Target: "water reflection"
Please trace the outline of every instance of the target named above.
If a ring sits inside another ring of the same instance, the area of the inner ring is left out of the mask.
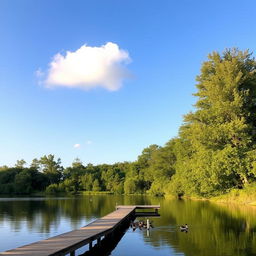
[[[176,255],[180,254],[189,255],[210,255],[256,255],[255,231],[256,223],[255,208],[231,205],[230,206],[213,204],[208,202],[195,201],[162,200],[161,205],[161,217],[154,220],[156,228],[151,230],[149,238],[145,232],[141,235],[145,245],[153,247],[150,255],[161,252],[161,255]],[[189,232],[180,232],[180,225],[184,223],[189,223]],[[127,248],[132,246],[127,240],[123,239],[119,245],[120,247],[127,246]],[[117,247],[113,255],[120,253],[119,248]],[[140,236],[137,243],[139,244]],[[122,244],[125,240],[126,244]]]
[[[88,196],[65,198],[18,198],[6,199],[0,198],[0,241],[6,240],[5,243],[0,242],[0,251],[5,250],[74,229],[86,224],[94,219],[105,215],[114,210],[116,204],[161,204],[160,217],[156,218],[149,218],[153,223],[154,228],[149,231],[139,229],[133,232],[130,228],[110,255],[162,255],[210,256],[221,255],[243,256],[256,255],[256,208],[244,206],[219,204],[215,204],[205,201],[199,201],[163,199],[141,196],[126,196],[98,195],[96,196]],[[185,223],[189,224],[189,232],[180,232],[180,226]],[[147,221],[140,216],[137,220],[142,220]]]

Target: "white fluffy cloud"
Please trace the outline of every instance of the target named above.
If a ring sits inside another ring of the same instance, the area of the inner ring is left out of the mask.
[[[74,148],[80,148],[81,145],[79,144],[74,144]]]
[[[76,87],[84,89],[89,89],[97,87],[101,87],[113,91],[118,89],[121,87],[123,80],[129,76],[129,74],[125,67],[126,64],[130,62],[130,58],[128,52],[119,48],[117,44],[109,42],[99,47],[93,47],[85,45],[82,46],[77,50],[73,52],[67,51],[65,55],[59,53],[54,56],[52,61],[49,65],[49,69],[46,75],[46,78],[44,82],[45,86],[50,87],[55,87],[60,86],[74,88]],[[40,76],[42,72],[40,69]]]

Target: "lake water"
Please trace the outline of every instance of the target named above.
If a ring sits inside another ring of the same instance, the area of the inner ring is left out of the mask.
[[[88,196],[53,198],[0,198],[0,251],[4,251],[10,249],[66,232],[81,227],[97,218],[101,217],[113,211],[116,204],[161,204],[160,217],[150,219],[153,223],[154,227],[149,231],[136,229],[135,231],[128,229],[115,248],[110,254],[114,256],[132,256],[136,255],[145,256],[165,256],[175,255],[198,256],[247,256],[256,255],[256,208],[247,206],[216,204],[205,201],[177,200],[140,196],[88,195]],[[179,225],[186,223],[190,226],[188,233],[180,232]],[[84,251],[79,250],[76,255]]]

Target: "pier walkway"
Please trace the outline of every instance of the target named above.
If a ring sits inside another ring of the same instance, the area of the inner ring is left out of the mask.
[[[73,256],[75,255],[75,251],[85,245],[89,244],[89,251],[92,247],[93,240],[97,240],[97,244],[100,244],[101,239],[104,237],[113,235],[116,229],[121,227],[122,225],[130,222],[134,218],[136,213],[136,209],[155,209],[156,214],[158,209],[160,209],[160,205],[136,205],[132,206],[116,206],[116,210],[109,214],[79,229],[69,232],[53,237],[20,247],[10,250],[4,252],[0,252],[0,255],[25,256],[63,256],[69,254]]]

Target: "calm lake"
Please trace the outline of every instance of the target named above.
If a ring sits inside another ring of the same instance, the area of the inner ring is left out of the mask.
[[[234,205],[216,204],[204,201],[177,200],[140,196],[88,195],[88,196],[53,198],[0,198],[0,252],[63,233],[80,227],[88,223],[113,211],[116,204],[161,204],[160,217],[150,218],[154,226],[150,231],[136,229],[135,231],[128,229],[115,248],[110,255],[119,256],[135,256],[133,255],[148,256],[182,255],[191,256],[232,256],[243,255],[245,256],[256,255],[256,208],[252,207]],[[180,232],[179,225],[186,223],[190,226],[188,233]],[[78,250],[76,255],[85,252],[82,250]]]

